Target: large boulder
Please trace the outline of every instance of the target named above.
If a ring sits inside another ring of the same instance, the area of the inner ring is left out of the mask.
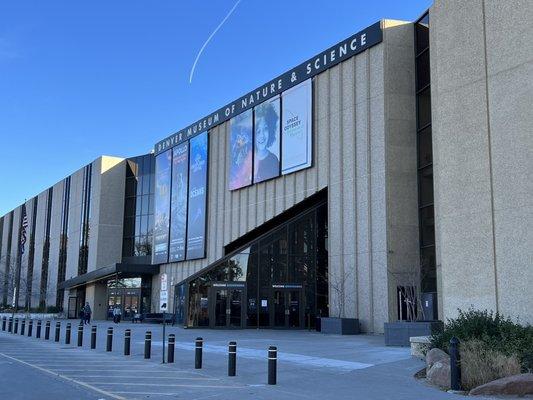
[[[533,394],[533,373],[525,373],[501,378],[487,383],[473,389],[468,393],[471,395],[513,395],[524,396],[528,394]]]
[[[429,372],[429,370],[436,362],[441,361],[447,359],[449,360],[449,355],[445,352],[442,350],[438,348],[434,348],[430,350],[429,350],[426,355],[426,371]]]
[[[431,384],[439,387],[446,390],[450,389],[450,362],[448,358],[438,361],[434,362],[427,372],[426,377],[427,381]]]

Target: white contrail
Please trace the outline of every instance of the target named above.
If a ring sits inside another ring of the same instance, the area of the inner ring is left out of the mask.
[[[189,83],[192,83],[192,80],[195,69],[198,61],[204,49],[213,37],[226,21],[229,18],[236,8],[241,1],[242,0],[237,0],[237,1],[221,22],[211,34],[205,42],[198,53],[195,60],[190,73]]]

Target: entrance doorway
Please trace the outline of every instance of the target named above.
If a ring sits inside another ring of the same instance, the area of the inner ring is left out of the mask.
[[[244,305],[246,292],[244,283],[216,283],[210,288],[209,299],[209,303],[211,306],[209,312],[210,328],[243,328],[245,325],[245,309]]]
[[[304,298],[302,285],[286,284],[280,284],[278,285],[272,285],[271,295],[271,299],[270,303],[273,305],[270,309],[270,324],[273,328],[292,329],[304,328],[304,309],[303,300]]]

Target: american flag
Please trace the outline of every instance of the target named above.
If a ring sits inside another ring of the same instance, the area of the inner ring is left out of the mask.
[[[20,248],[21,254],[24,254],[25,248],[25,244],[27,240],[27,235],[26,231],[28,226],[28,219],[25,205],[23,205],[22,210],[22,220],[21,224],[20,241]]]

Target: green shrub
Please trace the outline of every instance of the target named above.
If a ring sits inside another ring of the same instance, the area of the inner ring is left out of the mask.
[[[459,310],[459,314],[457,318],[453,319],[449,319],[446,323],[443,331],[432,336],[431,341],[432,347],[438,347],[448,352],[449,342],[453,335],[463,342],[468,340],[475,339],[482,341],[491,349],[507,356],[511,356],[515,355],[518,359],[524,372],[533,371],[533,327],[529,325],[524,326],[514,322],[509,318],[504,317],[500,314],[485,310],[484,311],[470,309],[466,311]]]

